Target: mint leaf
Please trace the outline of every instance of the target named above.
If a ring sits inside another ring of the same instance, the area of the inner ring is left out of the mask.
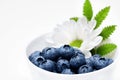
[[[81,40],[75,40],[71,42],[70,45],[70,46],[77,47],[79,48],[81,45],[83,41]]]
[[[117,46],[115,44],[111,43],[106,43],[108,44],[104,44],[97,48],[97,54],[101,54],[99,55],[103,56],[108,54],[117,48]]]
[[[100,11],[98,13],[95,17],[95,19],[97,22],[95,29],[99,27],[103,21],[107,16],[110,10],[110,6],[109,6],[107,7],[106,7]]]
[[[96,53],[96,48],[94,48],[91,50],[90,51],[92,54],[93,55],[97,54]]]
[[[116,25],[110,25],[112,26],[108,26],[104,28],[100,34],[101,37],[102,35],[103,39],[104,40],[109,38],[109,37],[115,30]]]
[[[77,22],[79,18],[77,17],[74,17],[70,18],[70,20],[75,20],[73,21]]]
[[[88,21],[90,21],[93,15],[93,12],[91,4],[89,0],[86,0],[83,7],[83,15],[87,17]]]

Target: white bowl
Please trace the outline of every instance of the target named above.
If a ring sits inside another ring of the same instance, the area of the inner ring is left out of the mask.
[[[100,70],[88,73],[82,74],[66,75],[68,74],[61,74],[49,72],[40,68],[39,68],[29,61],[28,56],[29,58],[29,55],[35,51],[40,51],[44,48],[47,47],[52,46],[52,45],[45,42],[45,38],[50,34],[46,34],[44,35],[39,37],[31,42],[28,46],[26,51],[27,57],[26,57],[28,61],[28,64],[30,68],[33,79],[34,80],[113,80],[113,74],[114,74],[113,72],[115,68],[115,66],[117,62],[118,53],[116,50],[116,54],[113,56],[114,62],[110,65]]]

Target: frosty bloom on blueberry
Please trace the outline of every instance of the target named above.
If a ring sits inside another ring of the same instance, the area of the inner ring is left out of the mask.
[[[61,72],[65,69],[69,69],[70,68],[70,64],[68,60],[64,59],[59,59],[57,62],[57,71],[60,72]]]
[[[72,68],[77,68],[85,64],[86,63],[85,60],[85,56],[83,54],[79,53],[75,53],[74,56],[72,56],[70,60],[70,64]]]
[[[39,67],[48,71],[54,72],[55,70],[56,72],[56,63],[54,61],[50,60],[48,60],[44,61],[41,65],[40,63]]]
[[[100,55],[96,54],[92,56],[89,58],[85,58],[85,57],[84,53],[79,50],[79,49],[71,47],[70,45],[64,45],[58,48],[51,47],[47,48],[49,47],[43,49],[42,52],[38,51],[36,51],[29,56],[29,60],[35,65],[38,67],[48,71],[57,73],[66,74],[79,74],[86,73],[101,69],[111,64],[113,61],[112,59],[101,57]]]
[[[68,45],[63,45],[65,46],[62,46],[58,49],[59,53],[61,56],[62,57],[66,59],[70,59],[74,54],[74,49]]]
[[[86,65],[82,65],[78,70],[79,75],[81,73],[85,73],[92,72],[94,70],[93,67],[87,64]]]
[[[41,56],[40,57],[41,52],[37,51],[36,50],[33,54],[32,53],[30,57],[29,55],[29,60],[35,64],[36,66],[40,66],[38,65],[44,61],[46,60]]]
[[[60,73],[65,74],[73,74],[75,73],[70,70],[72,69],[65,69]]]
[[[59,54],[56,48],[50,47],[52,48],[48,47],[44,49],[43,49],[41,54],[44,58],[53,60],[58,58],[59,56]]]
[[[98,69],[96,70],[101,69],[107,66],[113,62],[111,59],[103,58],[98,58],[94,61],[94,65],[95,69]]]

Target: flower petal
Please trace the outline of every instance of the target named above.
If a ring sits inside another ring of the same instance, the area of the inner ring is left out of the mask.
[[[84,15],[83,17],[78,19],[77,24],[81,24],[81,27],[83,27],[87,25],[88,23],[87,19]]]
[[[101,43],[103,38],[101,36],[97,36],[96,38],[90,41],[89,42],[88,46],[88,50],[90,50],[97,46]]]
[[[88,22],[88,26],[90,29],[90,31],[93,31],[96,25],[96,20],[90,20],[92,21]]]
[[[77,38],[78,39],[85,39],[87,34],[85,28],[81,26],[77,26],[76,32]]]
[[[68,21],[67,21],[61,25],[62,27],[61,26],[62,30],[65,30],[63,31],[68,32],[66,33],[72,37],[69,37],[73,40],[77,39],[76,38],[76,22],[72,20]]]
[[[95,38],[97,36],[102,32],[102,28],[98,28],[94,30],[88,35],[90,36],[89,39],[91,40]]]
[[[68,44],[72,41],[76,39],[76,28],[75,27],[76,23],[75,22],[71,20],[72,21],[67,21],[62,24],[63,25],[58,25],[58,27],[54,29],[53,36],[52,37],[53,41],[57,44]]]
[[[102,37],[100,36],[96,37],[95,39],[88,41],[84,41],[81,46],[81,49],[84,50],[88,50],[88,51],[92,49],[102,42]]]
[[[90,58],[92,55],[90,51],[86,50],[82,51],[82,52],[85,56],[85,58]]]
[[[76,26],[76,31],[78,40],[79,39],[85,39],[87,35],[87,33],[89,30],[88,29],[87,22],[87,18],[85,17],[81,18],[80,18],[77,23]]]
[[[53,35],[52,36],[53,41],[57,44],[65,44],[66,43],[67,44],[70,38],[69,34],[68,36],[67,33],[65,31],[61,30],[62,31],[58,30],[55,30]]]
[[[102,41],[103,38],[101,36],[97,36],[94,40],[91,41],[94,43],[94,47],[98,46]]]

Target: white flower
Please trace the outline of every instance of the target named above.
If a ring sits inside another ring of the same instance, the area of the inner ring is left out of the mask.
[[[65,44],[69,44],[74,41],[77,40],[81,40],[82,42],[81,46],[79,48],[85,55],[86,57],[90,57],[91,55],[90,50],[92,49],[101,43],[102,39],[102,37],[98,35],[101,33],[102,29],[100,28],[98,28],[94,30],[96,23],[96,21],[94,20],[89,21],[85,18],[87,17],[82,17],[81,19],[80,17],[76,23],[74,20],[67,21],[62,24],[63,25],[58,25],[58,27],[54,29],[53,33],[52,33],[50,38],[47,39],[48,42],[54,44],[56,46],[60,46]]]

